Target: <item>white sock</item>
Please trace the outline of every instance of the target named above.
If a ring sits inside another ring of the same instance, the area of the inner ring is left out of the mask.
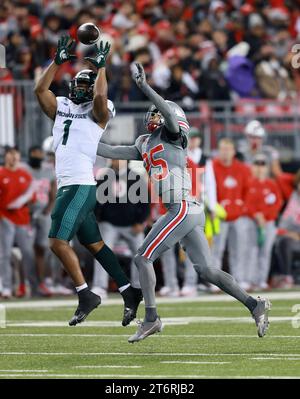
[[[130,285],[130,283],[128,283],[128,284],[123,286],[118,289],[120,293],[121,293],[127,289]]]
[[[87,283],[85,283],[77,287],[75,287],[77,293],[88,287]]]

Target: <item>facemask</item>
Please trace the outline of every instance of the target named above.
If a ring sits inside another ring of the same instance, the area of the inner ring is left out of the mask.
[[[29,162],[28,160],[29,165],[33,168],[37,168],[36,169],[40,168],[42,163],[43,159],[35,157],[29,157]]]

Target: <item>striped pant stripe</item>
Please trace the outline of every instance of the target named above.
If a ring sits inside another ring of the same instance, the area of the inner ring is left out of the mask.
[[[153,242],[151,242],[142,254],[142,256],[144,256],[149,259],[152,255],[153,253],[158,247],[181,222],[182,222],[186,215],[188,211],[188,207],[187,203],[184,199],[181,203],[180,209],[178,213],[175,218],[168,223],[159,234]]]

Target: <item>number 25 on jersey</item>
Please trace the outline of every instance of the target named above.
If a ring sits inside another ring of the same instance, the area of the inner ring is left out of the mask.
[[[153,148],[149,151],[149,156],[147,153],[143,153],[143,156],[142,156],[144,163],[145,168],[148,174],[150,174],[151,167],[156,168],[160,168],[160,172],[154,174],[150,176],[154,178],[154,179],[159,180],[165,179],[168,175],[169,174],[168,165],[166,161],[162,158],[158,158],[154,159],[154,155],[164,150],[164,148],[163,144],[160,144]]]

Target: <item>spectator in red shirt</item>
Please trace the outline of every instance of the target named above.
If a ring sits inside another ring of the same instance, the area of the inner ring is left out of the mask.
[[[15,241],[22,252],[22,260],[25,274],[30,283],[32,296],[36,293],[37,287],[36,271],[34,261],[32,236],[30,226],[30,218],[29,209],[27,203],[31,200],[34,190],[32,183],[32,178],[26,170],[20,167],[20,153],[16,147],[7,147],[4,156],[4,166],[0,168],[0,275],[2,282],[2,298],[11,298],[13,289],[12,270],[10,260],[12,249]]]
[[[220,233],[214,237],[212,247],[213,264],[217,267],[222,268],[222,260],[227,241],[228,239],[229,265],[230,272],[242,287],[244,283],[244,266],[245,260],[244,255],[246,242],[245,237],[246,223],[244,215],[244,202],[247,186],[247,182],[251,175],[249,167],[235,158],[235,148],[234,143],[231,139],[225,138],[219,141],[218,146],[218,154],[217,158],[213,159],[213,166],[215,175],[217,190],[217,202],[226,209],[227,215],[226,220],[221,222],[220,229]]]
[[[245,210],[247,217],[247,263],[245,266],[246,279],[245,280],[250,286],[260,289],[268,289],[267,281],[270,269],[271,255],[272,249],[276,235],[276,228],[275,223],[282,205],[282,199],[280,191],[275,181],[269,178],[269,165],[267,156],[261,152],[254,157],[252,169],[253,176],[249,181],[247,192],[245,199]]]
[[[294,253],[296,252],[300,252],[300,171],[298,171],[295,177],[294,186],[294,190],[287,204],[279,222],[278,237],[276,241],[275,252],[277,260],[278,272],[275,276],[272,277],[272,286],[276,288],[292,288],[294,284],[292,273]]]

